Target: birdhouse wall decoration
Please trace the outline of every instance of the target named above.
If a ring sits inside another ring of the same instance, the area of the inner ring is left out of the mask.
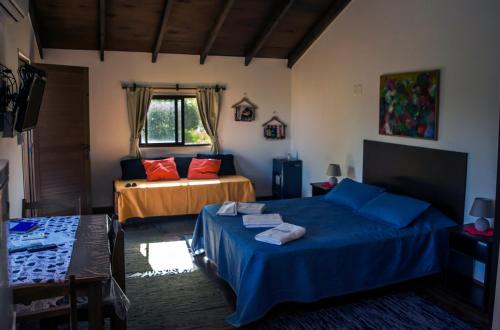
[[[235,121],[245,121],[249,122],[255,120],[256,110],[258,107],[246,97],[245,96],[242,100],[232,106],[235,110]]]
[[[286,138],[286,124],[279,119],[278,117],[274,116],[271,119],[263,124],[264,137],[267,139],[277,139],[277,140]]]

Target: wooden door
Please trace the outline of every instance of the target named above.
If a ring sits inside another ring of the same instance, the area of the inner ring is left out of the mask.
[[[32,215],[52,215],[87,214],[91,213],[90,194],[89,124],[88,87],[88,68],[56,65],[36,64],[35,66],[47,72],[47,82],[37,126],[32,133],[32,155],[34,175],[32,210]]]

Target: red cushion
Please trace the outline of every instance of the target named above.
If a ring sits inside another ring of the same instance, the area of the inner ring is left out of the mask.
[[[217,179],[221,164],[221,160],[213,159],[201,159],[193,158],[190,164],[188,172],[188,179]]]
[[[178,180],[180,179],[179,175],[177,171],[176,164],[173,157],[160,160],[142,160],[142,165],[143,163],[146,173],[147,179],[148,181],[167,180]]]

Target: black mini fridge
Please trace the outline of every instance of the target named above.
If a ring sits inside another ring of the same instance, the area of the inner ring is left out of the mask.
[[[302,160],[273,159],[272,188],[273,198],[277,199],[294,198],[300,198],[302,190]]]

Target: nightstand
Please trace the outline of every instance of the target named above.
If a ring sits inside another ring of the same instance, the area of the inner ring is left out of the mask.
[[[492,282],[490,278],[490,270],[493,260],[493,238],[481,236],[472,235],[464,231],[462,226],[450,229],[449,234],[449,241],[448,258],[445,273],[445,286],[450,292],[459,296],[466,301],[486,312],[490,311],[490,299],[489,295]],[[483,273],[484,270],[484,282],[474,278],[474,272]]]
[[[326,183],[324,182],[317,182],[315,183],[310,183],[310,184],[312,187],[312,196],[318,196],[327,194],[333,187],[326,187],[322,185]]]

